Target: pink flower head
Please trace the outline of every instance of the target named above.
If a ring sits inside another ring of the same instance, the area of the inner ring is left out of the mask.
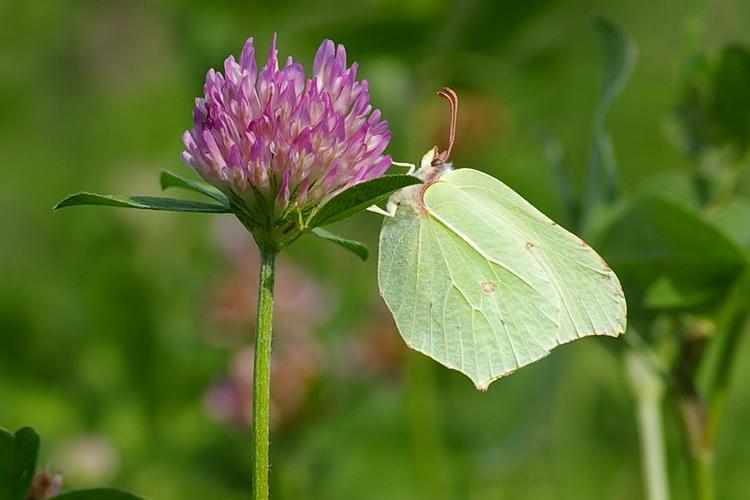
[[[328,40],[323,41],[314,59],[311,77],[306,79],[303,67],[290,57],[283,68],[279,68],[275,34],[267,61],[258,72],[256,66],[253,39],[248,39],[238,62],[230,55],[224,63],[224,74],[211,69],[206,76],[205,97],[197,98],[193,115],[194,127],[182,136],[186,149],[182,156],[183,160],[207,181],[235,200],[240,199],[252,214],[271,208],[273,221],[282,218],[292,209],[308,211],[351,185],[383,175],[391,163],[391,157],[383,153],[391,137],[387,122],[381,119],[381,112],[370,105],[367,80],[356,80],[357,63],[347,68],[345,48]]]

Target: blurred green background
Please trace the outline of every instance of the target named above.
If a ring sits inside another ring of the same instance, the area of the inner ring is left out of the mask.
[[[575,186],[582,185],[590,150],[592,116],[598,92],[601,58],[591,20],[594,13],[606,15],[632,36],[641,52],[633,77],[615,106],[609,122],[626,194],[666,171],[689,171],[692,161],[675,139],[674,117],[695,52],[715,58],[727,43],[750,43],[750,1],[714,0],[699,8],[687,1],[506,0],[197,1],[0,0],[0,239],[0,425],[10,429],[32,424],[44,438],[40,463],[64,474],[66,487],[112,483],[157,499],[247,498],[250,479],[250,438],[247,408],[257,255],[233,217],[81,208],[53,214],[50,207],[65,194],[80,190],[157,195],[159,168],[188,173],[180,163],[181,133],[190,126],[193,97],[200,94],[206,70],[240,51],[246,37],[254,36],[262,54],[278,31],[280,56],[292,55],[308,67],[322,38],[344,43],[394,132],[390,151],[398,161],[416,162],[434,144],[445,145],[448,111],[434,91],[446,84],[458,90],[462,105],[454,162],[495,174],[555,219],[563,216],[556,181],[545,155],[545,136],[558,139]],[[595,499],[643,498],[634,405],[613,339],[589,339],[558,349],[550,357],[478,393],[465,378],[406,351],[376,291],[376,258],[365,263],[322,241],[304,238],[282,256],[273,379],[272,490],[278,499]],[[718,498],[749,498],[750,363],[739,362],[717,448]],[[667,421],[674,498],[686,498],[685,471],[677,430]],[[335,229],[376,247],[380,217],[364,213]],[[750,194],[746,174],[738,182],[738,192]],[[742,342],[740,359],[750,357],[750,344]]]

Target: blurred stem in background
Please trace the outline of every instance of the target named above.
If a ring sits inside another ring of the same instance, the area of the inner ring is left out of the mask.
[[[274,251],[261,248],[260,255],[260,265],[255,342],[253,385],[253,469],[252,498],[256,500],[266,500],[269,496],[269,419],[271,347],[275,273],[275,261],[276,255]]]
[[[628,340],[632,347],[626,351],[624,358],[625,367],[636,402],[637,410],[637,419],[641,448],[641,464],[644,477],[646,497],[650,500],[668,500],[670,496],[666,460],[662,407],[665,393],[665,383],[657,360],[649,355],[647,348],[640,337],[631,329]]]
[[[674,390],[675,394],[674,401],[681,419],[683,438],[687,451],[693,495],[696,500],[710,500],[714,498],[713,464],[714,460],[714,438],[710,425],[710,410],[705,397],[698,388],[696,381],[697,371],[704,358],[706,344],[710,335],[716,335],[711,325],[704,327],[701,320],[693,322],[676,334],[680,339],[680,351],[675,363],[674,373],[675,379]]]

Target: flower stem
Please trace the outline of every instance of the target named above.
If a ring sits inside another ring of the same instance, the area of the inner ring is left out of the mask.
[[[258,294],[254,360],[253,393],[253,475],[252,496],[253,500],[267,500],[269,495],[269,422],[270,382],[270,370],[275,271],[275,251],[261,249],[260,258],[260,273]]]

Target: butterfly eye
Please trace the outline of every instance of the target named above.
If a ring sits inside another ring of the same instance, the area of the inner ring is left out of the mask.
[[[449,102],[451,118],[450,119],[450,127],[448,147],[446,151],[438,153],[435,160],[433,160],[432,165],[435,166],[447,161],[449,159],[455,140],[456,128],[457,124],[458,104],[458,97],[455,91],[448,87],[444,87],[436,93]]]

